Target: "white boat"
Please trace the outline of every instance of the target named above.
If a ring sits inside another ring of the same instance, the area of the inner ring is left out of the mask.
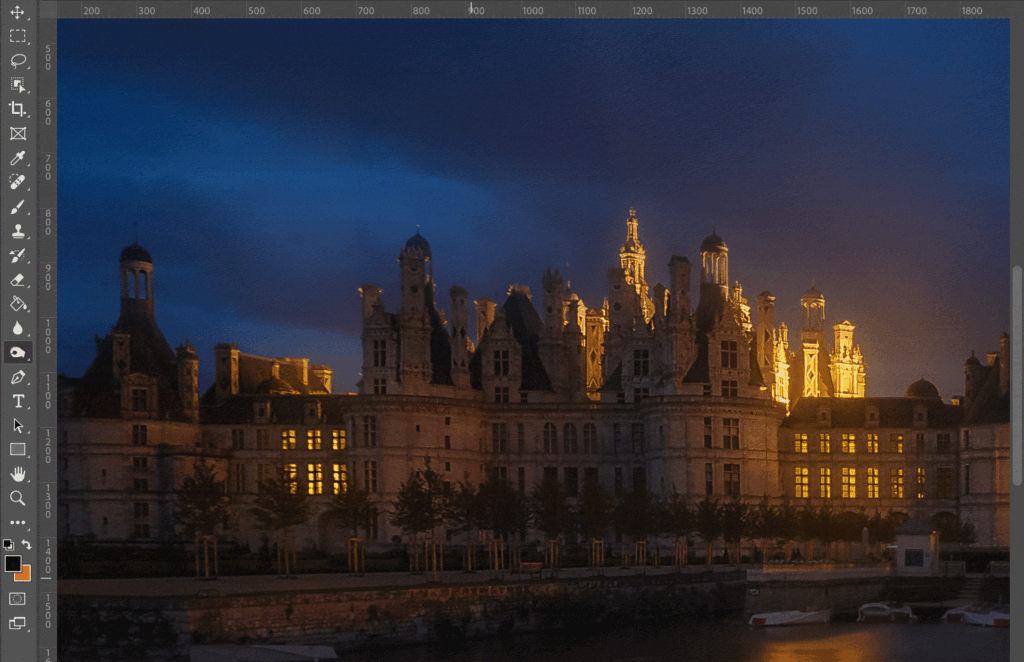
[[[882,603],[867,603],[859,608],[857,623],[911,623],[918,620],[908,605],[890,601]]]
[[[823,624],[829,622],[831,615],[831,609],[818,610],[806,609],[800,610],[763,613],[753,615],[748,624],[757,627],[812,624]]]
[[[974,605],[967,607],[960,607],[948,610],[942,617],[942,622],[953,623],[964,623],[974,625],[993,627],[1010,627],[1010,617],[1008,608],[990,608],[982,606]]]

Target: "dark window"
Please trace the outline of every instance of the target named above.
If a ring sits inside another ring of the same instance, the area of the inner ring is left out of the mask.
[[[571,496],[575,496],[579,494],[578,469],[574,467],[567,467],[563,469],[565,491]]]
[[[150,524],[139,523],[134,525],[135,537],[140,538],[150,538]]]
[[[970,430],[964,430],[963,433],[964,450],[970,450]]]
[[[618,454],[620,449],[621,439],[621,425],[616,422],[613,426],[613,454]]]
[[[617,498],[623,494],[623,471],[621,467],[615,467],[614,472],[614,494]]]
[[[948,467],[941,467],[937,469],[936,478],[936,498],[947,499],[952,497],[952,468]]]
[[[702,393],[703,397],[711,397],[712,395],[712,388],[711,384],[704,384],[703,387],[703,391]]]
[[[713,467],[712,463],[705,463],[705,494],[710,497],[713,493]]]
[[[639,401],[649,397],[649,388],[634,388],[634,400]]]
[[[641,423],[634,423],[632,426],[632,434],[631,441],[633,453],[644,453],[644,425]]]
[[[937,447],[937,453],[949,453],[952,451],[951,446],[951,435],[948,433],[941,433],[936,435]]]
[[[508,440],[509,442],[507,425],[504,423],[492,424],[492,448],[494,453],[508,453]]]
[[[917,433],[915,439],[915,447],[916,453],[921,454],[925,453],[925,437],[924,433]]]
[[[148,479],[134,479],[133,487],[135,492],[148,492]]]
[[[509,376],[509,366],[510,362],[509,355],[509,350],[496,350],[493,352],[494,370],[494,376]]]
[[[381,378],[373,378],[373,393],[380,395],[387,393],[387,379]]]
[[[579,450],[578,447],[578,434],[576,426],[571,423],[567,423],[563,429],[563,452],[566,454],[577,454]]]
[[[725,418],[723,421],[723,448],[728,449],[739,449],[739,419]]]
[[[586,423],[583,427],[583,454],[593,454],[597,452],[597,439],[596,426],[592,423]]]
[[[704,417],[704,448],[712,448],[713,446],[712,417]]]
[[[494,403],[509,403],[509,387],[495,387],[494,394]]]
[[[964,464],[964,494],[969,496],[970,492],[970,465]]]
[[[363,435],[364,447],[376,447],[376,416],[363,416]]]
[[[544,453],[557,453],[557,431],[553,423],[545,423],[543,430],[543,447]]]
[[[133,469],[136,471],[145,471],[148,467],[148,457],[133,457]]]
[[[149,503],[134,503],[133,506],[134,514],[134,518],[138,519],[145,518],[149,516]]]
[[[232,450],[244,450],[245,445],[244,442],[244,429],[232,429],[231,433],[232,437]]]
[[[147,391],[144,389],[132,389],[131,393],[132,397],[132,411],[140,412],[147,411]]]
[[[373,340],[373,367],[382,367],[386,366],[386,340]]]
[[[544,467],[544,481],[549,482],[553,481],[557,482],[558,478],[558,473],[556,467]]]
[[[377,478],[377,465],[376,461],[364,461],[364,487],[371,492],[376,492],[378,487]]]
[[[721,341],[721,367],[724,369],[734,369],[738,367],[738,356],[737,341]]]
[[[622,404],[626,403],[625,392],[618,392],[617,397],[617,403]]]
[[[521,454],[525,452],[525,428],[524,424],[520,423],[517,426],[517,452]]]
[[[738,497],[740,494],[740,464],[724,464],[724,490],[726,495],[732,497]]]
[[[593,486],[598,484],[599,478],[598,469],[595,467],[590,467],[588,468],[584,468],[584,485],[588,485]]]
[[[449,435],[445,435],[444,444],[444,446],[446,450],[451,448],[451,436]]]
[[[146,425],[132,425],[132,446],[146,446],[148,442],[148,431]]]
[[[637,467],[633,469],[633,489],[634,493],[647,493],[647,483],[646,468],[642,467]]]
[[[648,376],[650,364],[649,357],[649,350],[645,349],[634,350],[634,376],[641,377]]]
[[[518,467],[518,486],[520,494],[525,494],[526,483],[525,474],[525,467]]]
[[[735,380],[724,380],[720,383],[722,384],[722,397],[734,398],[738,397],[738,382]]]
[[[905,552],[905,560],[904,565],[908,567],[924,567],[924,550],[914,549],[907,549]]]

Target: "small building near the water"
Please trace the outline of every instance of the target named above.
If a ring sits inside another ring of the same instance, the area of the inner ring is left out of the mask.
[[[897,562],[897,574],[903,576],[933,576],[937,574],[939,563],[939,535],[937,530],[926,520],[919,518],[912,518],[899,527],[896,532]]]

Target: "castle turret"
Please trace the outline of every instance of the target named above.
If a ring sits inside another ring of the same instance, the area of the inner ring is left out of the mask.
[[[199,397],[198,370],[199,360],[196,350],[186,338],[185,343],[177,348],[176,353],[178,364],[178,374],[179,396],[184,408],[186,417],[194,423],[199,421]]]
[[[218,343],[215,347],[215,391],[218,403],[227,396],[237,394],[239,390],[239,361],[240,351],[236,344],[230,343]]]
[[[470,348],[471,343],[468,336],[468,312],[467,307],[468,293],[462,286],[454,285],[448,290],[451,298],[451,325],[450,338],[452,350],[452,378],[457,386],[469,386],[469,371],[468,367]]]

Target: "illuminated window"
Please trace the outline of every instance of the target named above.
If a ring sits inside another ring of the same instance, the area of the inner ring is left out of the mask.
[[[509,437],[506,423],[496,423],[492,425],[492,449],[494,453],[508,453],[508,443]]]
[[[851,433],[843,433],[841,436],[841,449],[843,453],[856,453],[855,442],[855,435]]]
[[[903,434],[890,434],[890,452],[895,453],[903,453]]]
[[[597,452],[597,439],[596,426],[592,423],[586,423],[583,427],[583,450],[584,454],[593,454]]]
[[[926,476],[924,467],[918,467],[916,473],[916,496],[919,500],[925,498]]]
[[[544,453],[557,453],[557,431],[553,423],[545,423],[543,430],[543,447]]]
[[[891,476],[892,498],[896,498],[900,499],[904,498],[904,468],[891,468]]]
[[[868,498],[879,498],[879,468],[868,468],[867,470]]]
[[[634,376],[641,377],[649,375],[649,350],[645,349],[640,350],[634,350]]]
[[[729,418],[723,419],[723,449],[739,449],[739,419]]]
[[[321,430],[307,430],[307,450],[321,450]]]
[[[798,498],[809,498],[809,468],[805,467],[795,467],[795,496]]]
[[[281,469],[281,478],[282,482],[288,485],[290,493],[295,494],[297,493],[298,475],[298,465],[293,463],[283,465]]]
[[[493,358],[494,376],[508,376],[510,364],[509,350],[495,350],[493,353]]]
[[[842,498],[856,498],[856,469],[843,467],[842,470]]]
[[[574,424],[568,423],[563,427],[563,452],[566,454],[574,454],[578,453],[578,434],[576,426]]]
[[[721,383],[722,390],[721,395],[724,397],[734,398],[738,397],[738,382],[735,380],[723,380]]]
[[[335,463],[332,468],[332,488],[333,494],[338,494],[347,492],[348,475],[347,474],[347,465]]]
[[[820,470],[820,498],[831,498],[831,469],[823,466]]]
[[[732,497],[736,497],[740,496],[740,464],[724,464],[724,490],[726,495]]]
[[[282,450],[294,450],[296,447],[296,434],[295,430],[282,430]]]
[[[867,453],[879,453],[879,446],[878,435],[873,433],[867,434]]]
[[[332,432],[332,450],[345,450],[347,441],[346,434],[346,430],[342,429],[334,429]]]
[[[712,417],[704,417],[704,448],[712,448],[713,446]]]
[[[805,433],[794,433],[794,449],[796,453],[808,453],[808,435]]]
[[[734,369],[738,367],[738,350],[736,341],[721,341],[721,367],[724,369]]]
[[[375,447],[377,434],[376,429],[376,416],[363,416],[363,437],[364,447]]]
[[[820,449],[820,453],[831,453],[830,446],[830,437],[829,433],[819,433]]]
[[[307,484],[308,494],[313,495],[319,495],[323,493],[323,479],[322,464],[316,463],[311,463],[307,465]]]

